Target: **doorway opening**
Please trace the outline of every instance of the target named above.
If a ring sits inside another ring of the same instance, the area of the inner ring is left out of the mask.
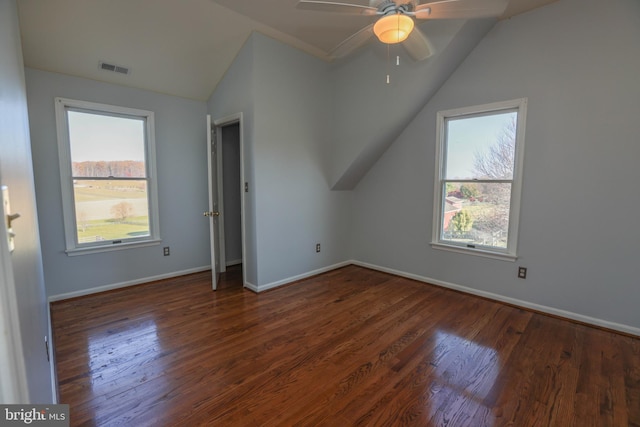
[[[246,275],[245,249],[244,202],[245,185],[244,174],[244,156],[242,130],[242,113],[212,122],[211,127],[211,140],[212,144],[211,157],[210,181],[211,195],[211,210],[216,213],[211,222],[212,231],[211,236],[213,290],[218,289],[218,285],[225,287],[244,287]]]
[[[240,122],[233,122],[219,127],[219,136],[218,143],[221,147],[220,158],[221,162],[222,188],[219,207],[222,211],[220,233],[220,261],[221,278],[219,286],[236,286],[243,283],[242,276],[243,253],[242,234],[242,190],[240,151]]]

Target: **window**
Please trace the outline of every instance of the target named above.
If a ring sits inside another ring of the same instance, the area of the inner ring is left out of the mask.
[[[159,235],[155,165],[154,130],[154,112],[59,98],[55,99],[65,233],[67,254],[72,255],[159,243]]]
[[[526,106],[526,98],[516,100],[439,112],[437,118],[437,148],[433,235],[432,247],[494,257],[515,260],[520,200]]]

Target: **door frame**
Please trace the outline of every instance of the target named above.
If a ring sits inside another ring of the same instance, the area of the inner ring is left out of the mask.
[[[207,172],[208,202],[207,210],[203,214],[208,217],[209,227],[210,255],[212,288],[213,292],[217,290],[218,273],[219,267],[218,255],[216,251],[216,246],[219,246],[218,229],[219,223],[214,215],[217,199],[217,194],[218,188],[213,186],[214,180],[213,172],[217,170],[217,162],[214,166],[213,161],[214,155],[217,160],[217,152],[213,149],[216,144],[214,140],[215,132],[215,128],[212,121],[211,115],[207,114],[206,118],[207,134],[206,138],[207,144]],[[216,174],[216,182],[217,180],[217,172]]]
[[[239,132],[240,176],[240,188],[239,188],[241,204],[240,208],[241,220],[242,269],[243,281],[243,287],[246,287],[246,232],[245,185],[247,182],[245,175],[245,171],[243,117],[243,113],[240,112],[217,119],[213,119],[212,126],[215,130],[214,134],[216,139],[217,155],[217,168],[218,207],[222,213],[224,207],[223,202],[223,188],[222,175],[223,163],[222,138],[223,128],[231,125],[238,124]],[[226,261],[224,253],[224,215],[222,214],[220,218],[218,238],[219,242],[219,254],[217,254],[221,272],[226,270]]]

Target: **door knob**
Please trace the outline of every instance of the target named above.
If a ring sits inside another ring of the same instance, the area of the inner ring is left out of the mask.
[[[210,211],[205,211],[203,214],[204,216],[209,217],[218,217],[220,215],[219,212],[215,211],[214,212]]]

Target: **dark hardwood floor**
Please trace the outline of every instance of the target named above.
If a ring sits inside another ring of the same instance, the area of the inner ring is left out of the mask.
[[[354,266],[350,266],[258,295],[241,288],[239,266],[223,275],[218,292],[211,292],[208,272],[51,304],[61,402],[70,404],[72,425],[179,426],[402,426],[640,426],[640,340],[515,308],[510,306]]]

